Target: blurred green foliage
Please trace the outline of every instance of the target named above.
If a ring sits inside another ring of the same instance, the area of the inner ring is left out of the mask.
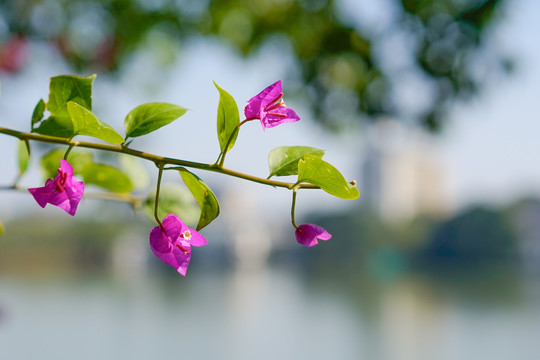
[[[514,202],[506,206],[495,208],[474,206],[446,219],[421,216],[403,222],[387,222],[369,209],[361,208],[340,214],[308,216],[316,223],[328,230],[333,236],[332,240],[311,248],[309,252],[294,242],[294,238],[286,238],[289,246],[273,249],[273,260],[277,262],[289,262],[298,266],[308,275],[316,277],[325,274],[337,275],[347,281],[391,282],[413,272],[437,278],[441,275],[455,276],[463,286],[463,280],[500,281],[500,274],[511,277],[515,272],[532,271],[536,273],[540,270],[538,259],[540,232],[540,199],[529,198]],[[83,271],[105,271],[111,264],[111,251],[120,236],[142,234],[139,238],[145,245],[147,241],[145,234],[149,227],[144,221],[133,222],[101,211],[100,227],[91,221],[67,219],[61,214],[57,217],[32,216],[15,219],[6,224],[9,230],[0,240],[3,250],[0,254],[0,271],[31,271],[38,269],[61,272],[68,268]],[[187,201],[194,201],[187,190],[165,186],[162,193],[165,201],[159,209],[176,208],[173,212],[184,213],[191,223],[197,224],[199,213],[190,214],[184,211]],[[212,259],[208,264],[222,261],[231,254],[219,246],[208,254]],[[147,211],[151,214],[154,208],[149,204]],[[111,210],[118,215],[118,210]]]
[[[429,237],[426,245],[420,252],[420,256],[423,262],[433,266],[445,266],[460,267],[466,269],[482,266],[487,262],[506,262],[515,258],[517,251],[519,238],[512,228],[510,218],[504,216],[503,212],[480,207],[475,207],[460,214],[455,217],[436,226]]]
[[[414,74],[429,86],[429,101],[413,118],[431,130],[440,128],[449,104],[457,98],[466,99],[479,90],[485,79],[476,71],[484,58],[497,59],[500,65],[509,64],[494,54],[479,58],[487,34],[498,18],[504,0],[390,0],[385,2],[392,19],[383,29],[369,29],[363,18],[344,6],[345,1],[331,0],[206,0],[202,1],[172,0],[5,0],[0,5],[0,37],[0,43],[15,35],[50,43],[57,47],[68,61],[81,71],[113,71],[121,67],[134,52],[145,46],[173,57],[175,48],[186,39],[203,35],[217,37],[229,43],[241,54],[248,56],[268,42],[277,41],[280,45],[278,51],[293,55],[299,66],[301,79],[319,120],[330,128],[338,128],[361,119],[376,119],[381,116],[407,116],[406,112],[395,103],[395,83],[403,80],[403,73]],[[406,50],[382,51],[380,45],[395,34],[407,36]],[[393,70],[384,64],[403,57],[403,68]],[[356,6],[357,12],[362,12],[362,6]],[[412,94],[417,92],[410,84]]]

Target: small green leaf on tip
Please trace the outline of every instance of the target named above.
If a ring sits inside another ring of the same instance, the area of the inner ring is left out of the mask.
[[[277,176],[294,175],[298,174],[298,161],[304,156],[310,154],[322,158],[325,152],[324,150],[306,146],[281,146],[270,151],[268,158],[270,173],[268,177]]]
[[[230,150],[234,146],[238,133],[236,128],[240,121],[240,118],[237,104],[233,97],[214,82],[215,87],[219,91],[220,95],[217,112],[217,130],[221,153]],[[229,144],[227,149],[225,149],[231,136],[233,137]]]
[[[198,176],[183,168],[180,168],[179,172],[184,182],[192,194],[199,204],[201,212],[198,224],[196,230],[200,230],[209,224],[219,215],[220,209],[218,199],[211,190]]]
[[[125,119],[124,124],[126,135],[126,139],[141,136],[152,132],[176,120],[187,112],[187,109],[173,104],[165,103],[147,103],[138,106],[129,112]]]
[[[314,155],[306,155],[298,162],[298,181],[312,184],[318,186],[323,190],[337,197],[348,200],[353,200],[359,198],[359,192],[357,188],[346,180],[340,172],[335,167]]]
[[[44,112],[46,107],[46,105],[43,99],[40,99],[36,106],[35,107],[32,116],[32,128],[33,126],[33,125],[39,122],[43,119]]]

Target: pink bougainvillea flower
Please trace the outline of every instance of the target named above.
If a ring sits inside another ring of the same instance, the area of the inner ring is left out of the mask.
[[[323,240],[325,241],[330,239],[333,236],[323,228],[314,224],[304,224],[297,227],[295,234],[296,236],[297,242],[303,245],[308,247],[312,247],[318,244],[318,240]]]
[[[281,81],[277,81],[277,82],[269,86],[257,95],[251,98],[244,110],[246,119],[260,119],[263,129],[274,127],[282,123],[299,121],[300,117],[294,111],[286,106],[282,98],[283,95]]]
[[[66,160],[60,159],[61,166],[58,169],[58,175],[53,179],[48,179],[43,187],[28,189],[40,206],[44,208],[48,202],[49,203],[59,207],[72,216],[76,214],[77,207],[83,196],[85,186],[84,182],[75,180],[73,177],[73,168]]]
[[[174,214],[170,214],[164,218],[161,226],[154,227],[150,233],[150,245],[153,252],[162,262],[175,268],[181,275],[185,276],[187,271],[191,256],[191,246],[202,246],[208,244],[205,238],[196,231],[190,228],[185,224]]]

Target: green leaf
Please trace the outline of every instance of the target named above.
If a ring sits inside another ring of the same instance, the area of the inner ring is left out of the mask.
[[[73,101],[89,110],[92,110],[92,86],[93,82],[97,75],[95,74],[85,77],[80,77],[72,75],[64,75],[52,77],[50,83],[49,96],[49,100],[47,104],[47,108],[51,113],[53,115],[67,115],[66,103],[70,101]]]
[[[37,123],[41,121],[43,117],[46,106],[44,100],[40,99],[35,108],[32,115],[32,123],[31,121],[32,126]]]
[[[200,217],[197,226],[196,230],[200,230],[212,222],[219,214],[220,210],[219,203],[216,197],[209,187],[196,175],[183,168],[182,167],[179,171],[184,182],[191,192],[199,204],[201,211]]]
[[[60,160],[64,155],[66,150],[64,149],[58,148],[51,151],[42,157],[40,165],[44,173],[46,179],[50,178],[54,178],[58,172],[57,170],[60,166]],[[93,157],[91,152],[77,150],[73,149],[70,153],[67,160],[73,168],[75,174],[81,174],[82,169],[88,165],[88,164],[93,163]]]
[[[284,146],[273,149],[270,153],[268,158],[270,173],[268,177],[277,176],[294,175],[298,174],[298,161],[306,155],[311,154],[320,158],[324,156],[325,151],[316,148],[304,146]]]
[[[194,227],[198,220],[200,215],[200,210],[198,205],[192,195],[183,185],[177,184],[162,184],[160,190],[160,199],[158,207],[158,217],[161,219],[170,214],[175,214],[181,218],[189,227]],[[146,200],[143,206],[144,211],[149,218],[153,220],[154,218],[153,212],[154,213],[155,190]]]
[[[53,136],[65,138],[71,138],[74,134],[73,125],[71,119],[68,114],[63,116],[57,115],[59,116],[52,116],[42,122],[38,128],[33,130],[38,133]]]
[[[0,235],[3,235],[5,233],[5,229],[2,222],[0,220]]]
[[[81,172],[85,184],[92,184],[117,193],[127,193],[133,190],[133,185],[129,177],[124,173],[118,169],[112,166],[104,164],[90,163],[83,168]]]
[[[73,130],[75,135],[85,135],[95,137],[113,144],[120,144],[124,142],[123,137],[119,134],[110,126],[102,121],[94,114],[89,110],[75,102],[69,101],[67,104],[67,109],[73,123]]]
[[[149,179],[148,174],[144,167],[141,164],[140,159],[126,154],[120,154],[119,160],[121,168],[128,176],[131,180],[134,186],[134,189],[142,189],[146,188],[149,184]]]
[[[19,177],[21,177],[26,171],[28,167],[30,154],[29,144],[25,141],[21,140],[20,142],[19,140],[18,153]]]
[[[298,162],[298,182],[306,182],[318,186],[323,190],[335,196],[343,199],[352,200],[359,197],[359,192],[357,188],[349,183],[335,167],[314,155],[306,155]]]
[[[187,112],[187,109],[176,105],[165,103],[147,103],[138,106],[129,112],[125,119],[124,126],[125,124],[126,138],[130,137],[136,137],[150,133],[174,121]]]
[[[68,138],[74,135],[73,123],[67,109],[67,102],[72,101],[89,110],[92,110],[92,84],[96,76],[96,74],[85,77],[80,77],[72,75],[62,75],[51,78],[49,90],[49,100],[46,107],[52,115],[49,118],[43,121],[35,131],[42,134]]]
[[[217,130],[221,153],[230,150],[234,145],[238,134],[237,127],[240,121],[238,107],[233,97],[214,82],[215,87],[217,88],[220,94],[220,98],[218,106],[217,117]],[[232,140],[231,140],[227,149],[225,148],[230,137],[233,136]]]

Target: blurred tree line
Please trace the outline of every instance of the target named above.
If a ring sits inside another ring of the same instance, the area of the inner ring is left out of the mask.
[[[535,275],[540,274],[540,224],[537,220],[540,215],[540,199],[526,198],[501,207],[474,206],[446,219],[437,219],[423,214],[409,221],[389,222],[383,220],[366,207],[340,214],[309,216],[314,222],[326,228],[335,238],[307,251],[289,239],[286,246],[273,248],[272,262],[293,264],[316,278],[320,274],[339,275],[354,282],[360,278],[370,278],[374,280],[393,280],[414,271],[429,275],[449,274],[458,277],[483,276],[495,270],[509,274],[523,272]],[[42,271],[61,273],[68,269],[72,272],[106,272],[112,269],[114,257],[114,248],[120,245],[124,254],[127,250],[121,240],[127,234],[130,244],[147,255],[147,239],[145,233],[148,227],[144,221],[135,224],[121,216],[107,216],[96,225],[95,219],[67,219],[63,216],[53,217],[40,215],[11,220],[6,225],[8,231],[1,237],[0,270],[20,273]],[[234,253],[227,244],[232,244],[225,237],[221,243],[207,249],[207,255],[201,258],[198,267],[211,269],[222,269],[234,265]],[[160,265],[154,257],[148,256],[148,263]]]
[[[366,273],[377,279],[389,279],[400,276],[412,270],[434,275],[448,274],[452,276],[484,276],[487,271],[497,270],[504,272],[523,272],[534,275],[540,274],[540,265],[538,261],[540,254],[540,200],[536,198],[524,198],[504,206],[494,207],[477,205],[467,208],[448,218],[441,219],[425,214],[421,214],[412,219],[396,222],[384,221],[368,208],[362,207],[341,214],[323,215],[312,220],[324,227],[338,239],[315,248],[309,253],[297,252],[307,272],[320,272],[339,273],[353,278]]]
[[[242,55],[249,56],[269,42],[277,42],[281,51],[294,55],[300,73],[291,75],[300,79],[318,120],[330,128],[337,129],[360,120],[374,120],[387,116],[410,119],[430,130],[440,130],[450,103],[457,99],[467,99],[480,90],[487,75],[495,69],[510,69],[510,62],[502,55],[485,47],[486,40],[502,14],[504,0],[388,0],[374,3],[330,0],[6,0],[0,1],[0,70],[15,72],[22,66],[24,47],[27,41],[45,42],[57,48],[69,63],[79,71],[115,72],[138,50],[149,45],[170,52],[188,39],[201,36],[216,37],[228,43]],[[372,6],[382,7],[388,21],[367,19],[362,9]],[[426,91],[418,91],[417,83],[424,84]],[[404,87],[408,97],[403,101],[401,92]],[[410,103],[423,104],[411,111]]]

